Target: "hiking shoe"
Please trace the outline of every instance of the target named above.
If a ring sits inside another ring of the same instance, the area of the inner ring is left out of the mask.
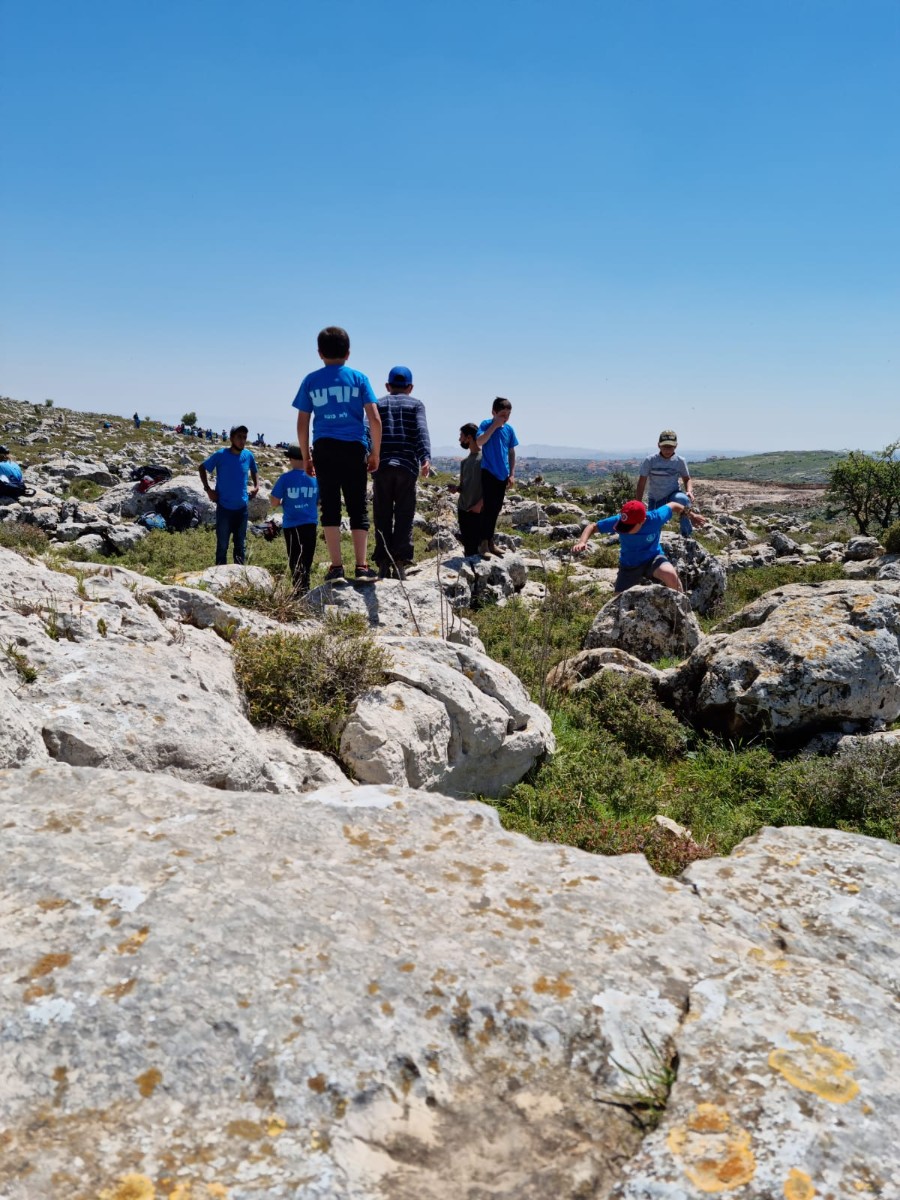
[[[379,573],[367,564],[356,567],[355,574],[355,580],[358,582],[375,582],[379,577]]]
[[[324,577],[324,583],[346,582],[346,576],[342,565],[336,565],[329,568]]]

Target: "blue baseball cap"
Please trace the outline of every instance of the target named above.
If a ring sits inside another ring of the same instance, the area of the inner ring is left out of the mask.
[[[411,386],[413,382],[413,378],[411,370],[405,366],[395,366],[390,370],[388,378],[388,384],[392,386],[403,387]]]

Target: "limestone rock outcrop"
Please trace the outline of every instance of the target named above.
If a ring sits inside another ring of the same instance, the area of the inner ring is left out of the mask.
[[[622,650],[647,663],[668,657],[686,657],[700,642],[701,632],[687,595],[656,584],[632,588],[614,597],[599,612],[585,638],[584,649],[611,647]]]
[[[276,626],[257,614],[227,606],[212,595],[195,589],[170,587],[118,568],[84,567],[80,580],[0,548],[0,601],[5,643],[36,676],[24,683],[11,657],[0,658],[0,680],[15,698],[9,727],[3,759],[25,763],[39,756],[39,742],[53,759],[73,764],[162,773],[227,789],[300,792],[344,776],[331,758],[297,746],[281,733],[256,729],[247,721],[231,665],[230,649],[219,635],[242,626],[259,631]]]
[[[899,1167],[900,1049],[897,1008],[900,849],[885,843],[819,829],[766,830],[728,858],[693,865],[684,884],[655,876],[640,856],[605,858],[503,832],[492,809],[394,788],[328,786],[299,805],[290,797],[226,793],[178,780],[55,765],[4,774],[7,906],[0,920],[3,1010],[0,1191],[9,1200],[45,1197],[293,1197],[297,1200],[451,1200],[478,1195],[540,1200],[690,1200],[711,1193],[750,1197],[891,1195]],[[632,1116],[635,1071],[653,1070],[657,1057],[678,1072],[670,1093],[660,1089],[657,1128],[642,1130]]]
[[[724,631],[704,639],[671,681],[675,703],[701,724],[728,732],[746,734],[803,735],[847,722],[862,728],[874,721],[890,722],[900,716],[900,582],[831,581],[815,584],[794,584],[772,590],[722,623]]]
[[[555,745],[549,716],[530,700],[524,686],[512,672],[476,650],[436,638],[381,638],[390,656],[389,685],[367,693],[359,701],[341,736],[341,757],[363,783],[387,783],[463,795],[474,794],[497,795],[520,780]]]

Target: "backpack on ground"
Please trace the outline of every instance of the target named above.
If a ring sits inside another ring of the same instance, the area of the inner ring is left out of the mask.
[[[166,519],[166,527],[171,532],[178,532],[197,527],[200,523],[200,513],[192,504],[183,501],[173,505],[170,510]]]
[[[167,529],[167,524],[165,518],[158,513],[154,512],[143,514],[136,523],[150,530],[163,530]]]
[[[164,466],[157,464],[148,464],[148,465],[133,468],[131,475],[131,479],[137,482],[141,482],[148,477],[156,483],[166,481],[172,478],[172,473],[170,469]]]

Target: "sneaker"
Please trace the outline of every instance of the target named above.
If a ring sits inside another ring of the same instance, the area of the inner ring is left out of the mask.
[[[388,564],[378,564],[378,578],[381,580],[390,579],[394,577],[392,567]]]
[[[367,564],[355,568],[355,580],[358,582],[375,582],[379,577],[378,572]]]
[[[336,565],[329,568],[324,577],[324,583],[346,582],[346,576],[342,565]]]

